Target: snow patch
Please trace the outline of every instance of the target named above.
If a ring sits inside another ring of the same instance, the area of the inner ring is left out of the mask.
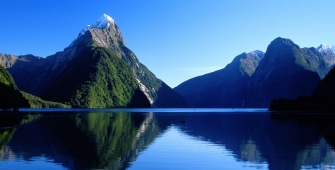
[[[330,46],[323,44],[322,44],[316,48],[317,50],[318,51],[322,53],[335,53],[335,47],[334,46]]]
[[[335,55],[335,45],[334,45],[330,47],[332,48],[331,49]]]
[[[111,25],[116,23],[115,22],[111,17],[106,14],[102,14],[104,15],[102,16],[97,20],[95,24],[91,25],[87,25],[80,33],[80,35],[82,35],[88,30],[92,28],[96,28],[103,29],[107,28]]]

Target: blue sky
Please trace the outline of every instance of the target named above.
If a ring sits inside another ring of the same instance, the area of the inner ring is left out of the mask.
[[[269,43],[277,37],[289,38],[301,47],[315,47],[323,43],[329,45],[335,45],[335,0],[329,0],[311,1],[307,0],[233,0],[145,0],[101,0],[97,1],[89,0],[73,0],[69,1],[61,0],[23,0],[0,0],[0,20],[1,24],[0,39],[0,53],[7,53],[17,55],[29,54],[45,57],[63,49],[68,46],[77,35],[86,25],[95,23],[97,19],[105,13],[113,18],[121,30],[127,46],[134,52],[141,62],[145,65],[159,78],[166,82],[169,86],[174,87],[190,78],[204,74],[223,68],[232,61],[234,57],[242,53],[257,50],[265,51]]]

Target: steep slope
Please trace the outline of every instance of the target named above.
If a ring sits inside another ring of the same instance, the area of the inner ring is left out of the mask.
[[[184,82],[176,87],[174,89],[186,99],[191,107],[243,107],[244,99],[248,89],[247,88],[250,78],[253,74],[256,68],[263,57],[264,53],[260,51],[256,51],[248,53],[243,53],[235,57],[233,61],[224,68],[220,70],[201,76],[193,78],[189,80]]]
[[[334,67],[318,85],[314,91],[313,94],[313,96],[320,96],[327,97],[335,99],[335,69]]]
[[[303,111],[334,112],[335,110],[335,88],[334,90],[335,84],[335,70],[333,67],[326,76],[317,86],[315,90],[313,92],[312,96],[300,96],[297,98],[292,100],[288,100],[283,98],[272,100],[269,109],[275,111]]]
[[[195,107],[268,107],[272,99],[281,98],[294,99],[300,96],[307,96],[311,95],[313,90],[334,65],[335,57],[333,52],[329,46],[321,46],[317,48],[301,48],[292,41],[288,39],[281,38],[279,37],[272,41],[268,47],[263,59],[263,54],[255,53],[242,54],[238,56],[230,63],[224,69],[188,80],[176,87],[175,90],[183,96],[188,101],[190,106]]]
[[[118,107],[150,107],[150,104],[143,92],[141,92],[132,72],[128,65],[116,56],[110,49],[102,47],[98,47],[95,45],[90,45],[77,51],[73,60],[68,63],[68,67],[64,69],[60,76],[56,78],[50,88],[46,90],[44,97],[48,99],[52,99],[61,102],[67,103],[76,107],[95,108]]]
[[[145,94],[153,107],[188,107],[186,100],[159,79],[142,64],[139,61],[133,52],[126,47],[120,30],[112,18],[105,14],[94,24],[89,25],[81,31],[76,39],[66,48],[62,51],[50,56],[43,58],[32,56],[14,56],[10,57],[5,55],[0,55],[0,64],[6,67],[10,73],[11,73],[19,88],[34,95],[47,97],[52,100],[54,96],[56,101],[65,101],[69,102],[70,98],[66,99],[57,97],[58,93],[64,93],[60,91],[66,90],[67,86],[66,84],[62,84],[63,90],[57,91],[57,92],[50,89],[56,89],[54,83],[59,84],[58,80],[62,80],[65,75],[64,71],[70,67],[75,67],[75,60],[80,60],[84,54],[81,52],[88,46],[92,44],[97,47],[102,47],[108,49],[119,58],[123,60],[131,68],[140,90]],[[75,102],[77,106],[89,106],[86,104]],[[86,67],[94,67],[93,63],[86,63]],[[65,94],[73,94],[76,89],[72,88],[73,91]],[[71,69],[76,70],[76,68],[72,68]]]
[[[114,21],[109,15],[104,14],[94,25],[90,25],[82,31],[79,37],[85,33],[90,33],[93,40],[99,45],[97,46],[105,47],[110,49],[133,69],[136,79],[140,86],[141,91],[143,91],[149,100],[153,107],[188,107],[187,103],[184,98],[172,89],[161,80],[156,77],[147,67],[140,63],[135,54],[129,49],[126,46],[120,30]]]
[[[19,90],[15,84],[15,83],[12,77],[4,67],[0,66],[0,108],[2,109],[17,108],[29,108],[27,107],[36,108],[51,108],[49,107],[58,108],[65,108],[70,107],[70,106],[59,103],[48,101],[43,100],[40,98],[24,92],[20,91]]]
[[[6,69],[1,66],[0,67],[0,108],[2,109],[6,109],[24,107],[29,107],[28,101],[24,98],[16,86],[14,81],[13,80],[13,79]]]
[[[328,73],[329,69],[322,55],[314,48],[301,48],[290,40],[279,37],[272,41],[268,47],[263,60],[260,63],[255,72],[252,76],[250,82],[250,92],[247,100],[246,101],[246,105],[252,107],[268,107],[272,99],[282,98],[293,99],[305,95],[310,95],[322,78]]]
[[[20,90],[21,90],[25,91],[29,93],[36,94],[33,89],[37,89],[36,86],[44,78],[40,77],[35,76],[43,73],[44,70],[37,71],[38,68],[42,68],[41,66],[44,60],[44,58],[39,57],[31,55],[31,54],[28,55],[16,56],[5,54],[0,54],[0,64],[8,70],[14,79],[16,84]]]

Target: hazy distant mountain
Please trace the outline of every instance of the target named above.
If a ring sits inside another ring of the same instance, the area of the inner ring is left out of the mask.
[[[81,31],[76,39],[66,48],[62,51],[50,56],[43,58],[30,55],[24,56],[20,56],[0,55],[0,64],[6,67],[13,77],[20,89],[36,95],[45,97],[51,100],[66,102],[82,107],[125,107],[130,105],[138,107],[148,107],[145,100],[141,97],[144,94],[152,107],[187,107],[186,101],[177,93],[159,79],[142,64],[138,60],[133,52],[126,47],[121,32],[112,18],[105,14],[94,24],[89,25]]]
[[[201,76],[193,78],[184,82],[174,89],[183,96],[189,103],[193,107],[268,107],[272,99],[282,98],[294,99],[300,96],[306,96],[311,95],[313,91],[318,84],[326,75],[334,64],[335,58],[333,51],[328,46],[326,48],[322,46],[317,48],[301,48],[289,39],[277,38],[269,44],[264,57],[262,52],[253,52],[246,54],[244,53],[238,56],[229,64],[223,69]]]
[[[193,78],[184,82],[176,87],[174,89],[186,99],[191,107],[243,107],[245,95],[248,91],[248,84],[250,79],[262,58],[263,58],[264,54],[262,51],[255,51],[248,53],[243,53],[235,57],[233,61],[224,68],[220,70],[201,76]]]

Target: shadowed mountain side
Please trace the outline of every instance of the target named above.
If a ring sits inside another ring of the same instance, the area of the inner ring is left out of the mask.
[[[126,62],[130,67],[134,71],[135,77],[140,86],[140,88],[146,95],[150,102],[153,107],[163,107],[168,108],[173,107],[177,108],[184,107],[189,107],[189,106],[184,98],[160,79],[155,76],[144,64],[140,63],[138,59],[134,53],[124,45],[119,48],[123,51],[121,59]]]
[[[304,96],[300,96],[295,99],[287,100],[289,99],[281,98],[273,100],[272,101],[269,108],[270,110],[281,111],[317,111],[334,112],[335,110],[335,72],[334,67],[321,81],[316,87],[314,90],[312,95]]]
[[[278,38],[272,41],[268,47],[263,60],[259,64],[254,74],[252,75],[250,83],[250,90],[246,105],[250,107],[269,107],[271,100],[278,98],[284,98],[293,99],[303,95],[310,95],[320,81],[328,73],[329,69],[320,52],[317,52],[315,48],[305,48],[301,49],[298,45],[294,44],[290,39]]]
[[[47,72],[46,68],[48,67],[43,68],[42,66],[45,60],[45,59],[40,57],[34,56],[30,54],[29,55],[15,56],[7,54],[0,54],[0,64],[8,70],[15,81],[19,89],[32,94],[36,95],[38,93],[34,91],[40,91],[38,90],[37,85],[42,81],[44,77],[38,76],[35,75],[42,75],[46,73]],[[31,77],[34,76],[34,78]]]
[[[27,99],[25,99],[18,89],[12,77],[4,67],[0,66],[0,109],[7,110],[5,109],[24,107],[29,107],[29,104]]]
[[[272,99],[283,98],[294,99],[303,95],[307,96],[312,94],[312,92],[318,84],[327,74],[334,63],[333,57],[334,55],[332,51],[322,52],[323,48],[301,48],[292,41],[293,40],[278,37],[270,43],[263,58],[263,53],[259,51],[244,53],[238,56],[229,64],[223,69],[201,76],[193,78],[182,83],[174,89],[186,99],[191,107],[268,107]]]
[[[333,68],[327,75],[318,85],[315,89],[313,93],[313,96],[322,96],[331,98],[335,99],[335,68]]]
[[[201,76],[193,78],[184,82],[176,87],[174,89],[186,99],[191,107],[243,107],[244,105],[245,96],[248,91],[247,87],[251,77],[263,56],[263,52],[259,51],[254,51],[256,52],[243,53],[235,57],[234,60],[223,69]]]

